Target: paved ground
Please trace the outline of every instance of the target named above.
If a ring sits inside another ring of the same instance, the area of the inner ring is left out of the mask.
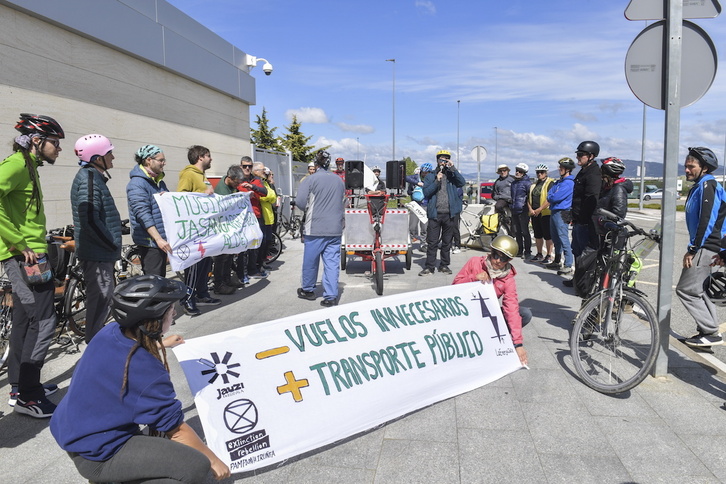
[[[489,385],[429,407],[381,427],[275,468],[231,479],[225,482],[276,483],[397,483],[549,482],[638,483],[726,482],[726,384],[722,373],[700,363],[699,355],[675,346],[669,351],[670,373],[664,378],[650,378],[630,393],[614,397],[602,395],[583,385],[573,373],[567,341],[571,321],[580,302],[569,289],[564,289],[556,273],[516,260],[520,300],[533,309],[534,319],[523,331],[532,369],[519,371]],[[318,304],[296,299],[302,251],[301,243],[287,239],[285,252],[267,280],[260,280],[231,296],[224,296],[225,304],[192,319],[182,315],[174,328],[186,339],[319,308]],[[27,483],[84,483],[65,454],[56,446],[45,422],[12,413],[3,399],[0,404],[0,466],[4,471],[0,482]],[[450,284],[454,277],[437,274],[426,278],[417,276],[422,260],[416,251],[413,270],[405,272],[402,260],[389,262],[384,294],[390,294]],[[368,264],[352,260],[341,280],[343,302],[369,299],[375,305],[375,296],[370,279],[364,274]],[[68,384],[78,356],[57,345],[53,345],[43,375],[45,380],[59,384],[62,390],[52,398],[58,402]],[[172,374],[189,422],[199,430],[196,410],[179,366],[172,360]],[[471,250],[453,256],[452,269],[456,272],[468,258],[481,253]],[[0,373],[0,395],[8,395],[7,376]]]

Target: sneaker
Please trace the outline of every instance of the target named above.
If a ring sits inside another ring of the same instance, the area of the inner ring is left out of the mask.
[[[565,266],[558,270],[557,274],[563,276],[572,274],[573,270],[571,266]]]
[[[523,259],[526,261],[531,261],[532,259],[532,255],[528,253],[529,254],[524,254]]]
[[[220,305],[222,301],[220,299],[211,297],[212,296],[209,296],[205,297],[201,297],[197,298],[196,303],[197,305],[202,306],[215,306]]]
[[[250,279],[248,275],[245,275],[242,279],[241,281],[243,285],[249,285],[250,283]]]
[[[458,247],[454,247],[452,251],[453,254],[457,254],[461,252],[461,249]]]
[[[255,274],[252,274],[250,277],[254,278],[259,279],[267,278],[269,274],[263,269],[263,270]]]
[[[559,270],[562,268],[562,264],[560,262],[556,262],[552,261],[544,266],[548,269]]]
[[[314,291],[306,291],[302,288],[298,288],[297,290],[297,294],[299,298],[309,300],[315,300],[316,298]]]
[[[14,408],[15,412],[27,415],[36,418],[48,418],[52,416],[55,409],[56,409],[56,405],[48,400],[44,399],[41,399],[25,401],[19,398]]]
[[[18,386],[16,385],[12,385],[11,388],[10,396],[8,401],[8,405],[12,407],[16,404],[19,395]],[[43,385],[44,391],[46,397],[53,394],[57,392],[58,388],[56,384],[48,383]]]
[[[240,288],[244,287],[245,283],[241,281],[237,275],[233,273],[230,277],[230,279],[228,283],[225,284],[229,286],[230,286],[234,288]]]
[[[236,288],[225,284],[222,284],[218,286],[215,286],[213,290],[216,294],[225,295],[230,295],[235,293],[236,292]]]
[[[691,337],[684,340],[684,343],[690,346],[699,347],[708,347],[723,344],[723,340],[722,335],[718,333],[708,334],[704,334],[699,332],[699,333]]]
[[[452,273],[451,269],[448,266],[442,265],[438,268],[439,272],[446,274],[452,274]]]
[[[562,284],[566,287],[574,287],[574,281],[571,279],[566,279],[562,281]]]
[[[197,307],[195,301],[191,299],[190,299],[185,302],[182,303],[182,306],[185,313],[186,314],[192,317],[193,317],[197,316],[201,314],[201,312]]]
[[[321,299],[320,305],[326,307],[331,307],[337,304],[335,299],[323,299],[322,301]]]
[[[421,244],[419,248],[420,251],[425,253],[426,251],[427,253],[427,248],[428,248],[426,244]]]
[[[432,269],[426,268],[417,274],[420,276],[426,276],[431,275],[435,272]]]
[[[542,265],[546,265],[551,263],[553,262],[553,258],[549,256],[548,256],[546,257],[545,257],[539,261]]]
[[[529,260],[532,262],[538,262],[543,260],[544,259],[543,255],[538,253],[533,257]]]

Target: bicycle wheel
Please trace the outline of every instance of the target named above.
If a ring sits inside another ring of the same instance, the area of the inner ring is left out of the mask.
[[[296,216],[292,216],[290,220],[289,232],[293,240],[297,238],[301,235],[301,222],[300,218]]]
[[[268,247],[268,251],[267,255],[266,262],[270,263],[275,261],[279,257],[282,252],[283,248],[281,237],[277,233],[272,233],[271,236]]]
[[[288,218],[284,214],[280,214],[278,219],[277,228],[277,234],[282,239],[288,232],[290,222]]]
[[[347,264],[347,255],[345,247],[341,247],[340,252],[340,269],[342,270],[346,270]]]
[[[86,313],[86,287],[84,279],[72,278],[64,295],[64,314],[70,329],[77,335],[81,337],[85,337]]]
[[[659,328],[655,312],[649,303],[642,296],[626,289],[612,304],[612,335],[608,336],[603,333],[604,317],[608,307],[608,300],[603,291],[588,299],[576,319],[570,339],[571,354],[576,372],[585,384],[602,393],[612,394],[624,392],[633,388],[643,381],[653,366],[657,353],[659,337]]]
[[[405,258],[405,266],[406,270],[410,270],[412,266],[412,249],[410,246],[406,253]]]
[[[12,324],[12,313],[11,296],[8,292],[4,294],[0,295],[0,370],[6,365],[9,354],[9,341]]]
[[[379,295],[383,295],[383,266],[382,255],[379,251],[375,253],[374,279],[376,293]]]

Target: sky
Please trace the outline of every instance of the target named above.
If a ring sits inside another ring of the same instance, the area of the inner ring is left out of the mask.
[[[488,153],[481,165],[482,180],[495,176],[495,164],[548,164],[551,169],[562,156],[573,157],[577,143],[590,138],[601,145],[600,158],[611,156],[640,161],[643,135],[643,105],[630,90],[625,74],[625,57],[632,42],[646,25],[644,21],[628,21],[624,15],[628,1],[596,0],[381,0],[354,1],[350,0],[168,0],[170,3],[246,53],[267,59],[275,68],[271,76],[265,76],[260,64],[250,72],[256,78],[257,102],[250,110],[252,123],[266,109],[270,127],[278,127],[276,134],[283,135],[295,114],[315,147],[328,146],[333,158],[362,159],[371,167],[393,159],[393,123],[395,111],[395,160],[410,156],[416,163],[433,162],[439,149],[449,150],[463,173],[477,173],[477,162],[471,153],[474,146],[483,146]],[[699,101],[681,110],[679,149],[681,163],[689,146],[708,146],[723,160],[726,141],[726,76],[717,70],[712,86]],[[646,161],[663,161],[665,111],[646,108]],[[721,17],[693,20],[711,37],[717,49],[726,45],[726,18]]]

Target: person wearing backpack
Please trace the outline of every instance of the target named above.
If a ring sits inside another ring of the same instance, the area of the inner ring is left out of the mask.
[[[432,165],[429,163],[424,163],[414,170],[414,174],[406,176],[405,180],[407,183],[407,192],[412,201],[420,205],[425,209],[427,202],[423,194],[423,179],[428,172],[432,171]],[[421,221],[412,211],[409,215],[409,231],[412,242],[418,240],[422,243],[421,251],[425,251],[426,231],[426,223]]]

